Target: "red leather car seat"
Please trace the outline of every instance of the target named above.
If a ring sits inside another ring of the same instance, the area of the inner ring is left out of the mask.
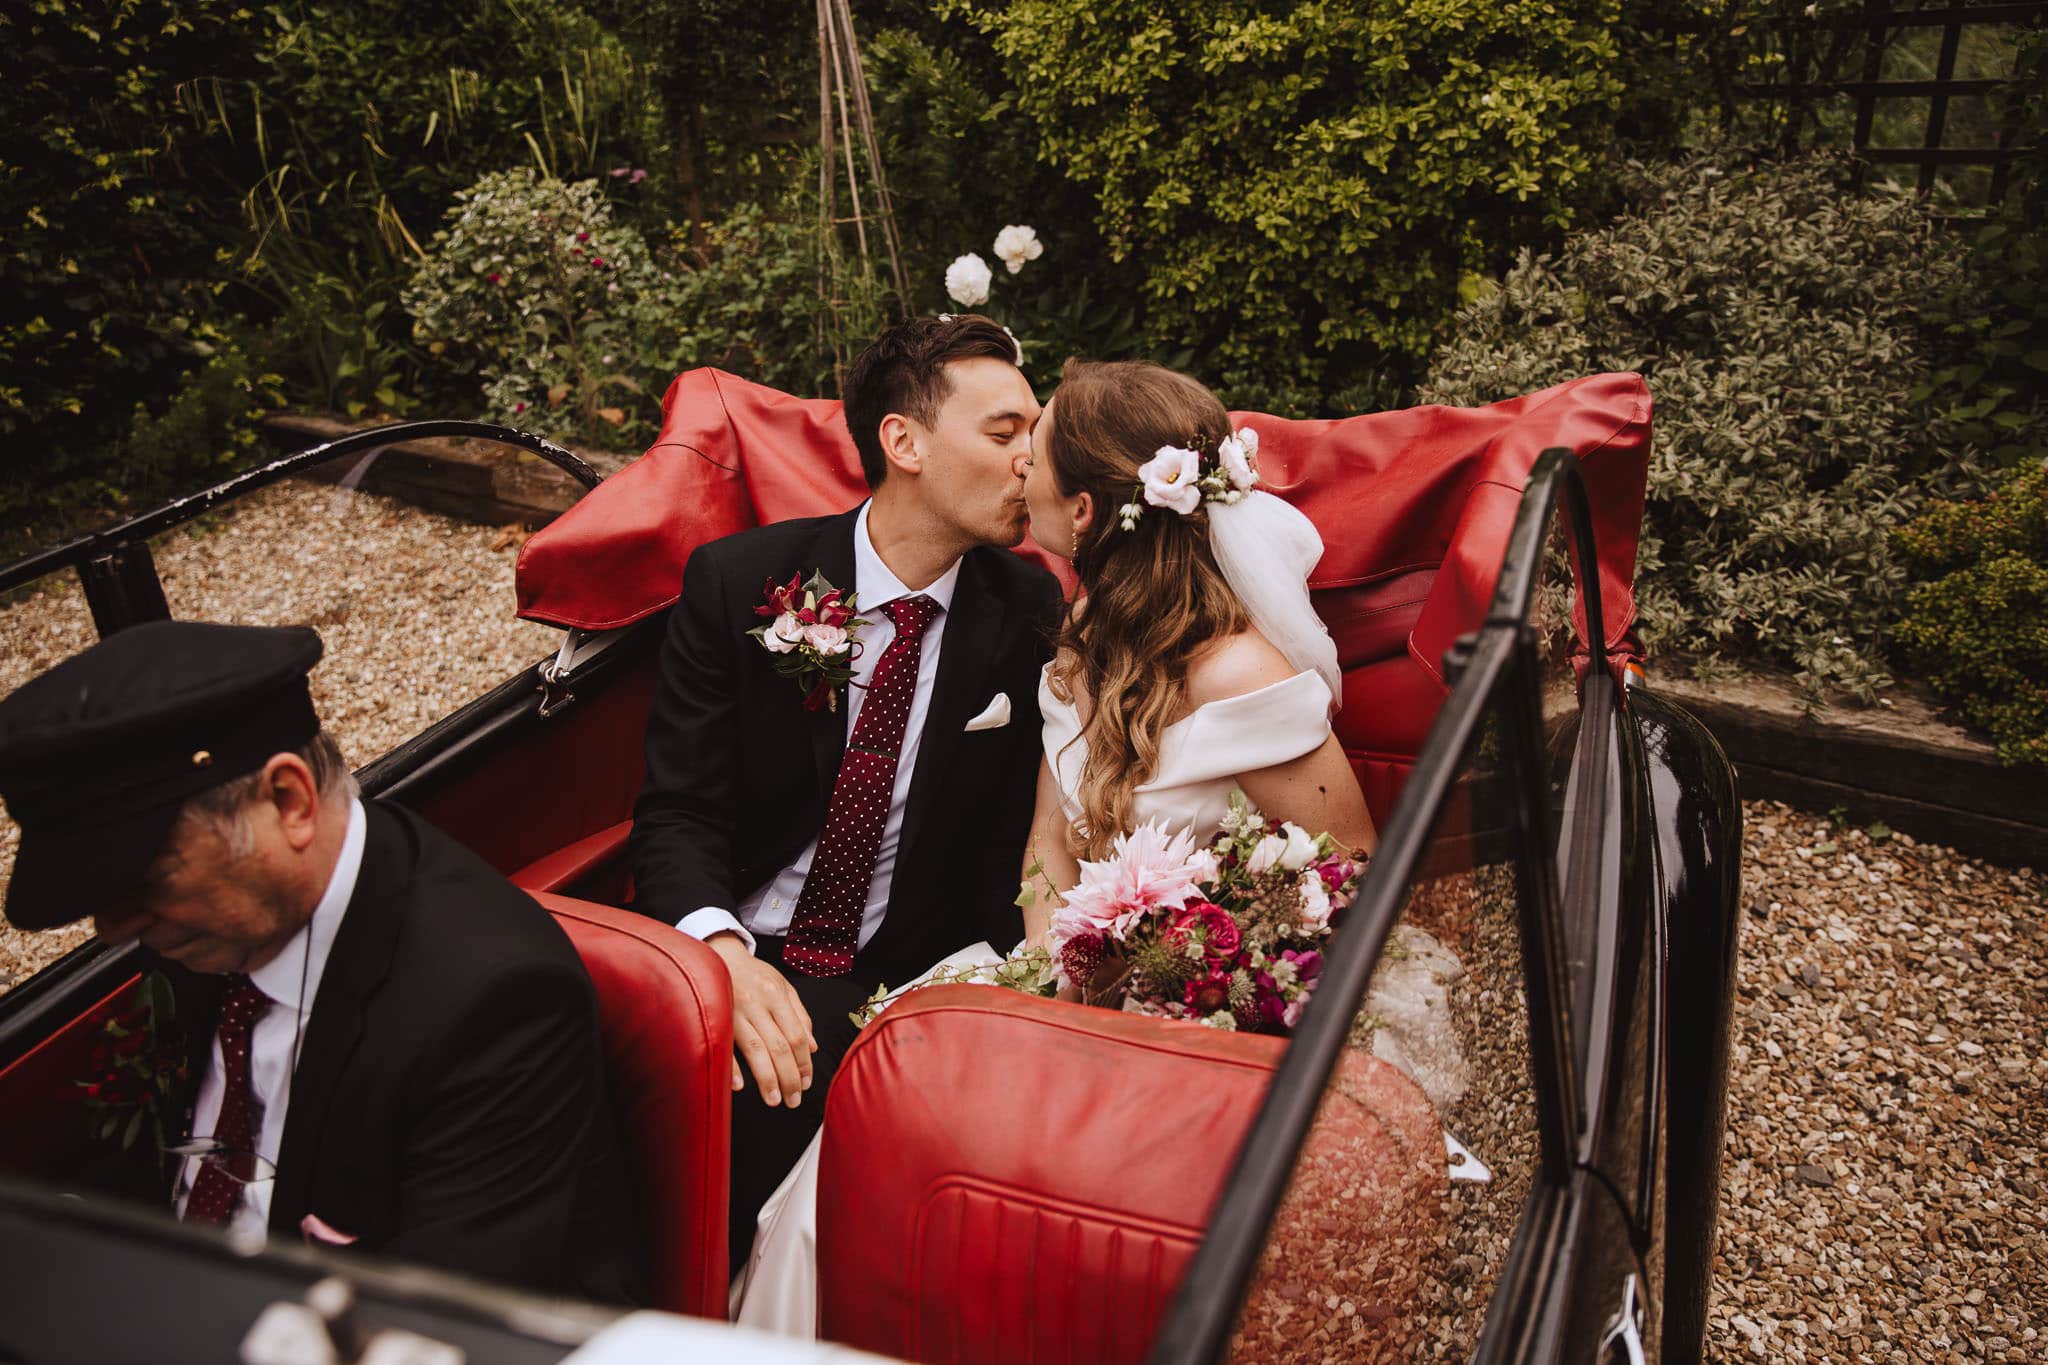
[[[983,986],[934,986],[903,999],[861,1034],[844,1061],[828,1097],[817,1210],[822,1336],[891,1357],[927,1362],[1130,1361],[1141,1359],[1192,1255],[1285,1045],[1285,1041],[1047,1001]],[[1392,1065],[1353,1052],[1326,1099],[1298,1182],[1273,1233],[1284,1244],[1306,1239],[1335,1267],[1315,1272],[1319,1289],[1383,1307],[1373,1329],[1383,1337],[1412,1330],[1406,1318],[1418,1277],[1429,1273],[1446,1185],[1443,1134],[1424,1094]],[[1244,1329],[1259,1334],[1286,1317],[1306,1257],[1254,1289]]]
[[[542,892],[534,893],[574,942],[597,991],[613,1103],[632,1161],[652,1273],[654,1308],[715,1318],[726,1317],[732,1033],[731,982],[715,954],[698,941],[631,912]]]
[[[1447,646],[1483,619],[1520,493],[1537,456],[1551,445],[1571,448],[1583,463],[1595,516],[1607,634],[1602,651],[1616,668],[1635,652],[1633,574],[1649,453],[1651,402],[1640,375],[1604,373],[1478,409],[1423,407],[1330,420],[1296,421],[1245,412],[1233,416],[1261,432],[1260,464],[1267,488],[1305,510],[1321,531],[1327,548],[1310,581],[1319,610],[1332,629],[1347,678],[1335,729],[1382,824],[1445,693],[1440,661]],[[702,542],[761,523],[843,511],[867,494],[837,401],[796,398],[713,369],[681,374],[664,397],[664,424],[652,448],[526,542],[517,561],[519,615],[561,627],[602,630],[630,624],[675,602],[688,553]],[[1065,563],[1048,561],[1070,586]]]

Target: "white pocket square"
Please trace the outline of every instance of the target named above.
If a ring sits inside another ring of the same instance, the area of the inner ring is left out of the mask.
[[[973,732],[1000,728],[1007,725],[1011,718],[1011,706],[1006,693],[998,692],[980,713],[966,723],[963,732]]]

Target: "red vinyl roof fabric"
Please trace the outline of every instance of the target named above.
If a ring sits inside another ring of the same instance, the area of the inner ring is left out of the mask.
[[[1538,455],[1549,446],[1569,446],[1581,459],[1594,513],[1609,657],[1633,653],[1633,578],[1650,448],[1651,399],[1639,374],[1588,376],[1528,395],[1473,409],[1428,406],[1328,420],[1291,420],[1254,413],[1232,415],[1259,431],[1263,485],[1304,510],[1321,530],[1327,551],[1310,579],[1315,590],[1350,588],[1422,569],[1437,571],[1408,643],[1412,658],[1441,685],[1439,659],[1454,639],[1482,622],[1522,489]],[[560,627],[600,630],[624,626],[667,608],[679,597],[683,566],[696,545],[757,524],[846,510],[867,495],[838,401],[797,398],[709,367],[682,373],[665,395],[663,426],[653,447],[527,541],[516,566],[519,616]],[[1019,551],[1042,559],[1072,588],[1069,567],[1027,542]]]

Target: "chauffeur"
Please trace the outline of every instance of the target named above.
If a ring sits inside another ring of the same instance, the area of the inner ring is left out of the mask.
[[[130,627],[51,669],[0,702],[0,792],[23,832],[5,909],[20,928],[50,928],[91,913],[106,943],[136,942],[177,966],[180,1023],[194,1049],[188,1129],[212,1154],[183,1160],[172,1196],[180,1217],[379,1253],[541,1290],[623,1302],[641,1296],[639,1240],[628,1208],[624,1161],[608,1108],[594,994],[574,949],[545,912],[473,855],[402,808],[360,798],[333,742],[321,731],[306,680],[323,647],[313,630],[160,622]]]

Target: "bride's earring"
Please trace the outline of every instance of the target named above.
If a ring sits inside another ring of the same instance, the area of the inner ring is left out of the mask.
[[[1094,506],[1091,494],[1084,491],[1079,494],[1072,513],[1069,559],[1078,551],[1079,542],[1083,534],[1093,523]]]

